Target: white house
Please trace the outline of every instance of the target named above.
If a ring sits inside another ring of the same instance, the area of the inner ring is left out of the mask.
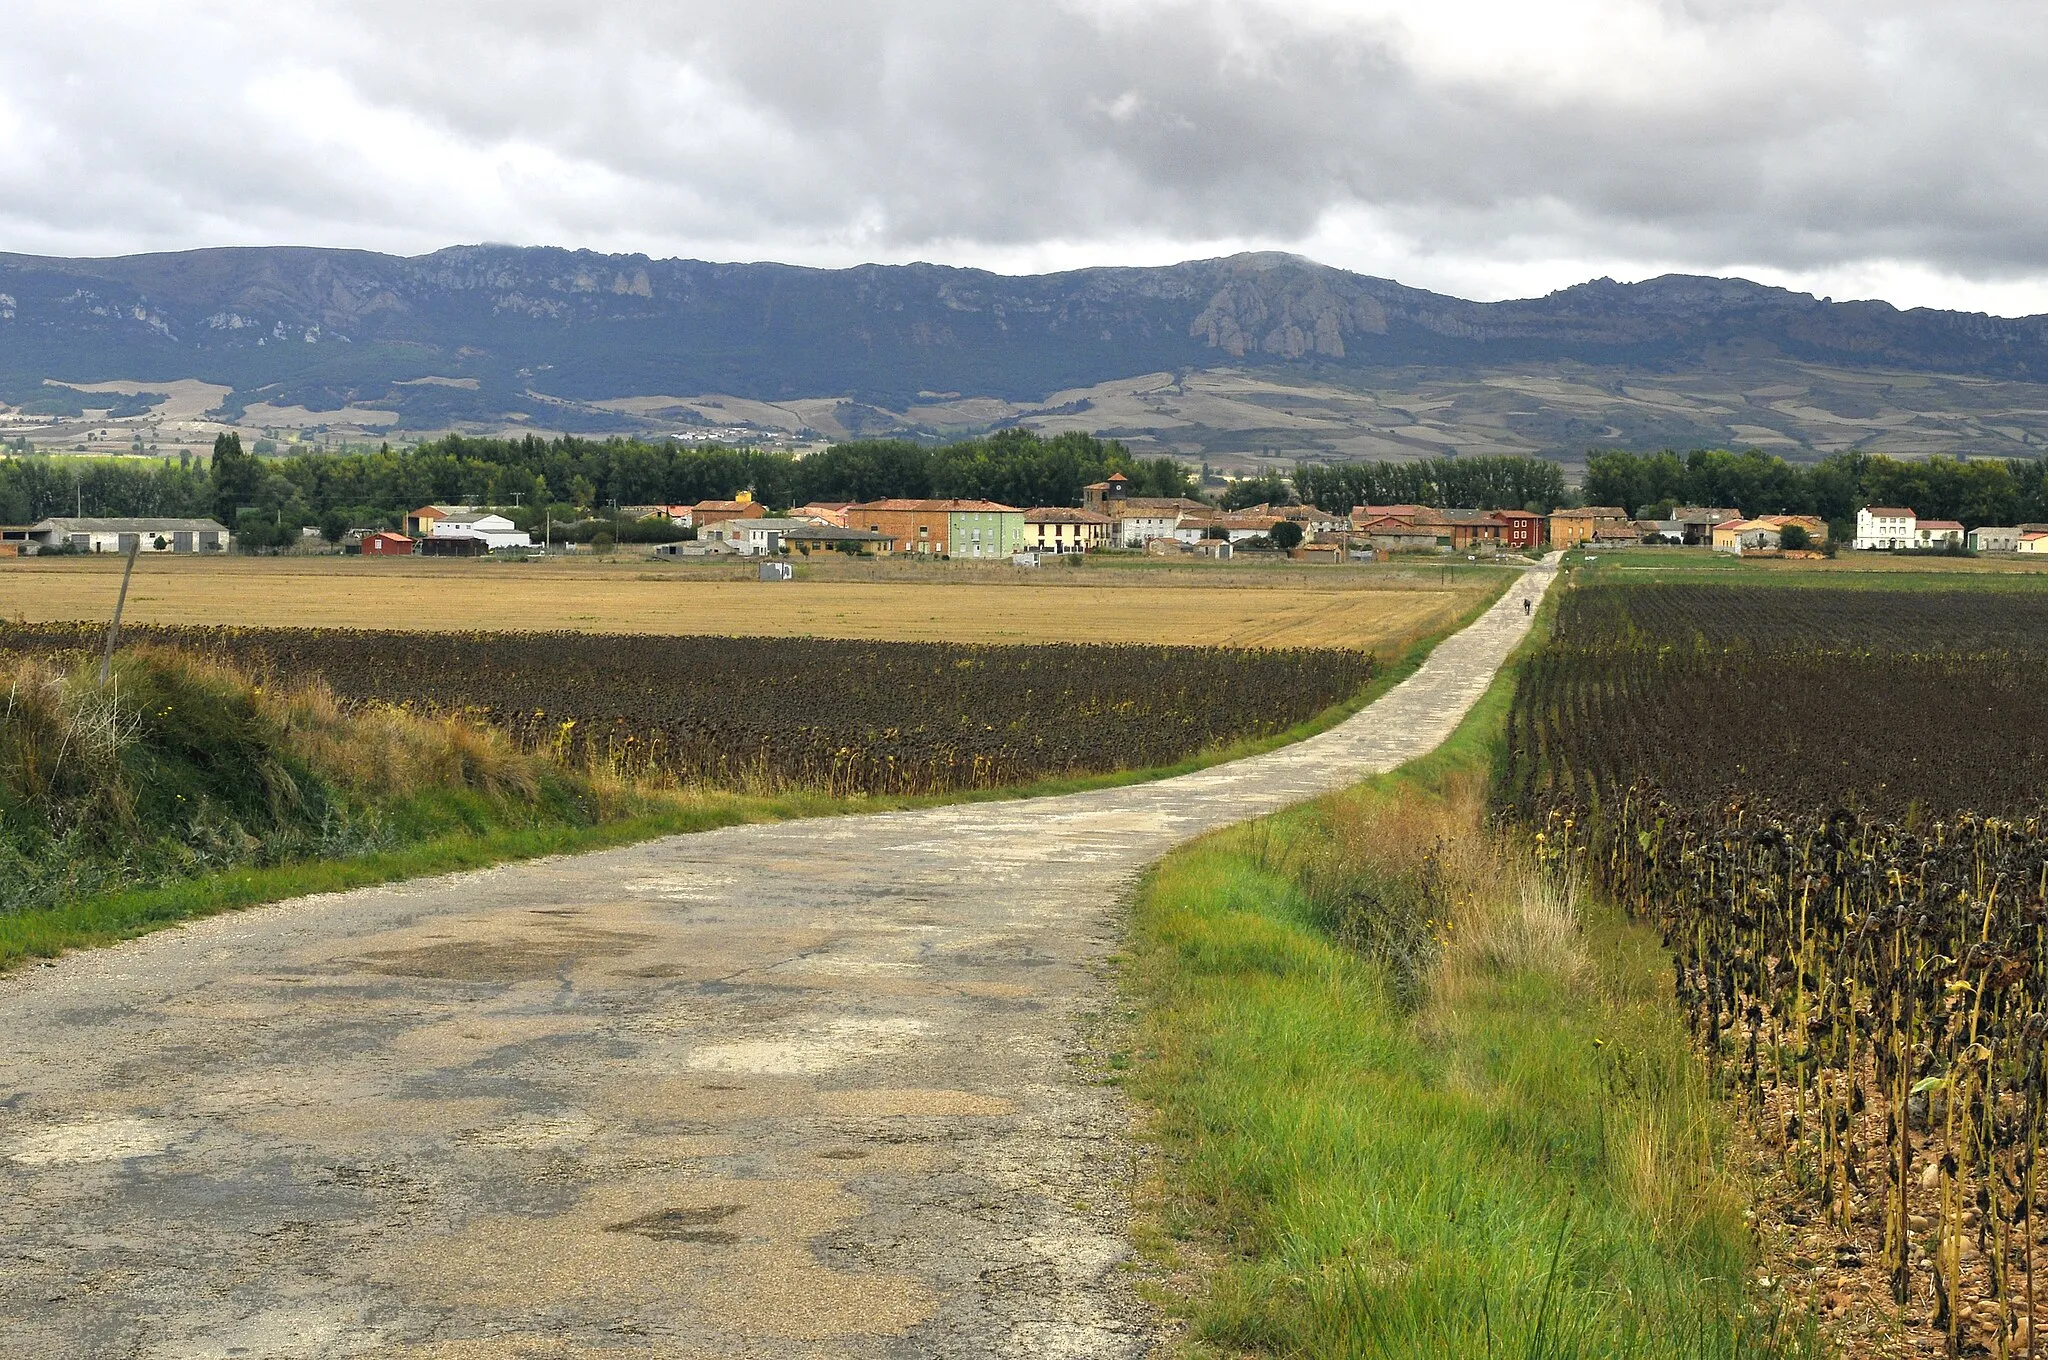
[[[1125,547],[1141,547],[1152,540],[1173,537],[1182,516],[1178,510],[1145,509],[1127,509],[1116,521],[1119,545]]]
[[[518,531],[510,519],[496,513],[472,511],[464,514],[444,516],[431,522],[427,534],[429,538],[470,538],[482,540],[488,550],[494,551],[507,548],[524,548],[532,546],[529,533]]]
[[[41,521],[26,530],[26,541],[42,549],[69,549],[82,552],[127,552],[132,546],[142,552],[200,553],[225,552],[232,544],[232,535],[222,524],[210,519],[127,517],[58,517]]]
[[[1928,519],[1915,521],[1915,546],[1921,548],[1940,548],[1950,546],[1961,546],[1966,538],[1963,525],[1957,521]]]
[[[1966,539],[1967,547],[1976,552],[2017,552],[2022,533],[2018,528],[1984,526],[1968,532]]]
[[[1912,548],[1916,546],[1916,513],[1908,508],[1871,506],[1858,510],[1854,548],[1858,550],[1884,550]]]
[[[724,542],[741,555],[754,556],[774,555],[783,551],[783,536],[793,532],[810,530],[818,527],[812,520],[790,517],[739,519],[721,521],[704,527],[700,532],[700,537],[712,542]]]

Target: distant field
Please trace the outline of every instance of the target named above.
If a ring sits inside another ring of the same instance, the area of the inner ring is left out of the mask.
[[[1932,589],[2048,589],[2048,563],[2005,556],[1966,558],[1928,557],[1844,551],[1835,559],[1806,560],[1735,556],[1706,549],[1630,549],[1601,552],[1577,568],[1587,580],[1624,581],[1714,581],[1731,584],[1827,586],[1837,588]]]
[[[553,630],[690,635],[810,636],[894,640],[994,642],[1101,641],[1207,645],[1316,646],[1387,650],[1441,627],[1501,586],[1504,572],[1460,567],[1168,567],[1136,570],[1049,568],[1036,572],[961,564],[830,564],[787,583],[759,583],[738,570],[632,562],[369,562],[349,558],[211,559],[151,557],[138,562],[126,613],[135,622],[426,630]],[[119,587],[120,561],[107,557],[0,560],[0,617],[36,622],[107,617]]]

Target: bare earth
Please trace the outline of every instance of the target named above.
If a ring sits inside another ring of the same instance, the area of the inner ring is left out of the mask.
[[[16,1357],[1030,1357],[1141,1356],[1158,1334],[1124,1267],[1132,1162],[1122,1098],[1078,1063],[1088,1019],[1109,1003],[1103,960],[1121,946],[1121,901],[1138,870],[1178,841],[1384,770],[1435,747],[1482,692],[1526,626],[1522,603],[1550,579],[1538,570],[1405,682],[1351,721],[1295,747],[1156,784],[1046,799],[733,829],[578,857],[296,902],[208,921],[0,977],[0,1349]]]
[[[980,642],[1117,641],[1206,645],[1295,645],[1387,649],[1440,628],[1498,587],[1498,573],[1441,567],[1130,569],[1050,568],[1035,572],[960,564],[833,564],[790,583],[760,582],[741,570],[624,563],[367,562],[342,558],[198,559],[151,556],[137,565],[125,617],[134,622],[457,630],[461,629],[837,637]],[[119,590],[121,562],[105,558],[0,559],[0,618],[36,621],[107,618]]]

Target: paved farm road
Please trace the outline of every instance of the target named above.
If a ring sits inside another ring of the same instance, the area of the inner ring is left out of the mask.
[[[1118,899],[1138,870],[1180,840],[1380,771],[1435,746],[1477,696],[1525,627],[1522,602],[1549,581],[1539,570],[1401,686],[1337,730],[1275,753],[1152,785],[1044,799],[737,829],[229,915],[0,979],[0,1348],[8,1357],[510,1357],[1139,1356],[1153,1327],[1119,1267],[1130,1164],[1119,1098],[1073,1065],[1082,1020],[1106,1001],[1099,960],[1119,947]]]

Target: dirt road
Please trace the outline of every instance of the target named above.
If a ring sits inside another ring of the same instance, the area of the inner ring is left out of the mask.
[[[1027,1357],[1139,1356],[1155,1332],[1122,1264],[1130,1164],[1121,1100],[1076,1062],[1088,1016],[1109,1002],[1101,961],[1120,946],[1119,897],[1142,866],[1185,837],[1334,788],[1429,750],[1453,728],[1526,627],[1522,602],[1549,582],[1540,570],[1379,702],[1332,732],[1277,752],[1164,782],[1071,796],[716,831],[587,856],[294,902],[200,923],[0,978],[0,1349],[10,1357]]]

